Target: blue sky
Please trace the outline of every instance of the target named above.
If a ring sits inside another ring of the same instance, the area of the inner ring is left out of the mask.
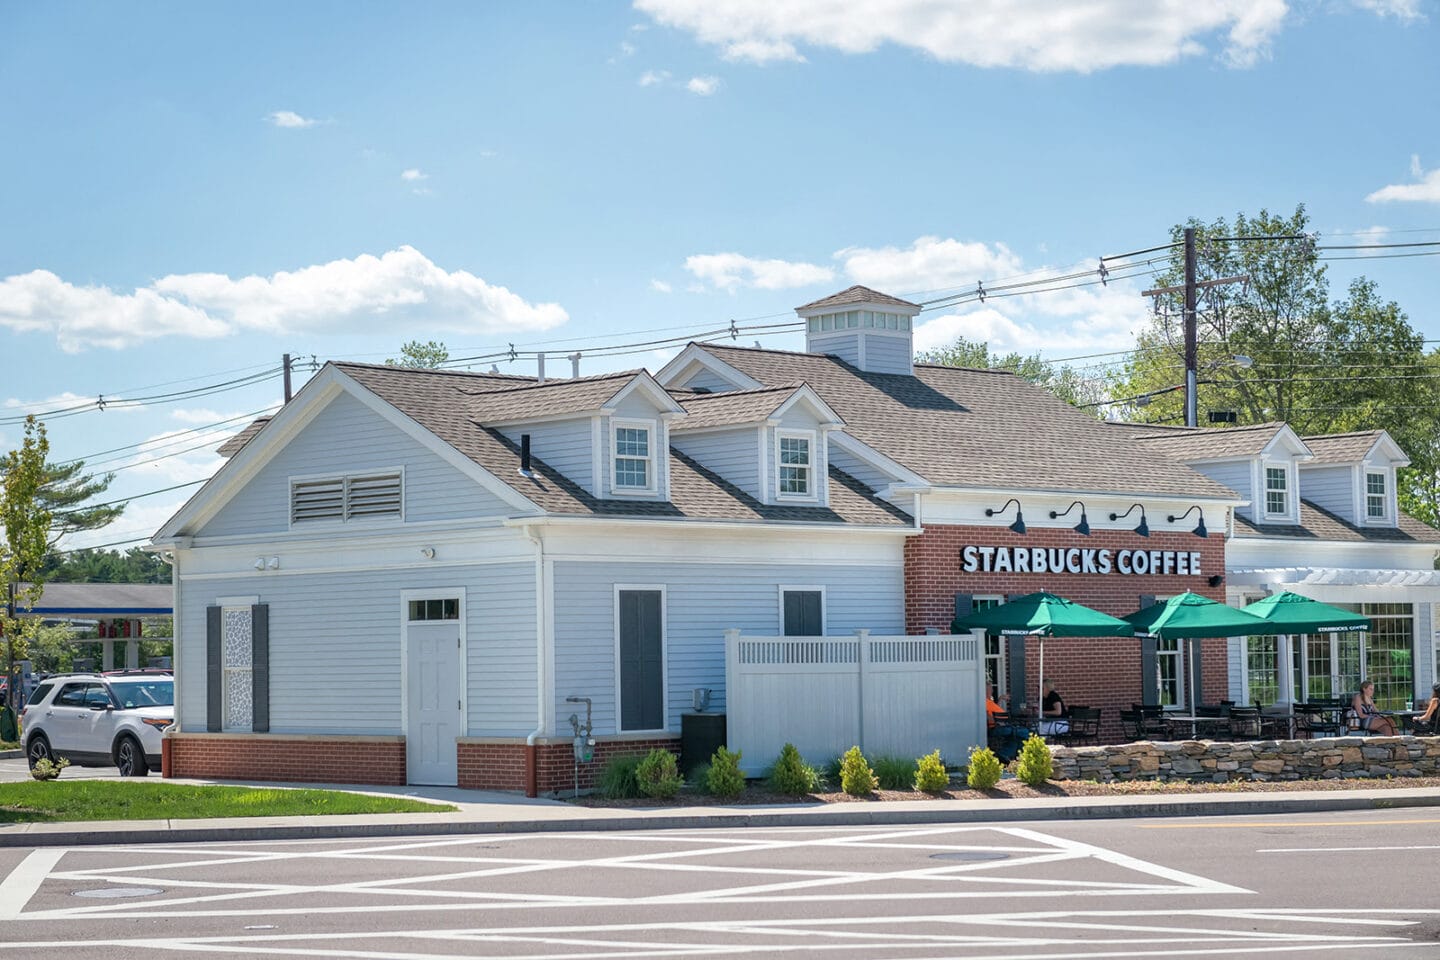
[[[812,0],[642,0],[632,3],[0,4],[0,177],[0,357],[0,417],[213,384],[273,367],[282,354],[381,361],[408,339],[441,339],[460,357],[506,348],[568,350],[669,336],[777,314],[856,282],[920,298],[1003,278],[1091,269],[1099,256],[1164,243],[1171,223],[1307,204],[1324,243],[1440,241],[1440,6],[1426,0],[1216,0],[1201,5],[1095,0],[884,0],[830,4]],[[119,497],[207,477],[224,430],[174,435],[265,408],[279,399],[278,380],[219,394],[50,419],[55,458],[107,453]],[[1147,317],[1145,279],[927,312],[917,337],[923,347],[962,334],[1056,359],[1124,349]],[[1361,272],[1375,279],[1429,338],[1440,338],[1440,257],[1331,263],[1333,291]],[[190,490],[136,500],[124,520],[79,542],[103,543],[151,533]],[[583,372],[664,363],[664,351],[582,359]],[[0,421],[0,448],[18,442],[18,426]],[[762,342],[797,348],[789,333]],[[500,368],[532,373],[533,359]]]

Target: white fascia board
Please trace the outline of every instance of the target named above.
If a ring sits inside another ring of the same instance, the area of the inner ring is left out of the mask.
[[[829,435],[829,442],[850,454],[893,476],[900,484],[925,486],[929,490],[931,485],[927,479],[887,456],[847,432],[840,430]]]
[[[1433,570],[1433,559],[1440,543],[1407,543],[1360,541],[1315,541],[1293,538],[1266,538],[1243,536],[1229,538],[1226,547],[1226,566],[1249,568],[1296,566],[1299,559],[1308,567],[1375,569],[1381,568],[1398,569]]]
[[[1248,504],[1248,500],[1235,496],[1163,493],[1141,490],[1123,492],[1091,490],[1071,488],[968,487],[933,485],[930,491],[930,496],[981,497],[1003,496],[1007,498],[1050,497],[1077,499],[1091,498],[1098,502],[1134,502],[1144,500],[1146,506],[1165,504],[1191,504],[1199,502],[1216,506],[1236,507]]]
[[[758,389],[766,386],[762,382],[742,372],[709,353],[699,344],[691,343],[678,355],[656,373],[655,378],[660,385],[669,386],[676,382],[693,365],[700,366],[735,385],[736,389]]]
[[[685,415],[687,411],[646,371],[642,370],[607,400],[601,409],[613,409],[632,393],[638,390],[647,393],[662,413]]]
[[[180,537],[175,540],[176,547],[199,548],[224,547],[241,544],[294,544],[307,547],[316,544],[323,544],[335,549],[348,549],[352,544],[379,539],[388,540],[414,533],[418,536],[436,537],[452,535],[462,537],[502,527],[506,519],[503,515],[462,519],[452,519],[409,522],[399,525],[388,524],[383,535],[373,527],[368,529],[348,530],[343,527],[331,527],[321,532],[307,531],[302,527],[261,533],[203,537]]]
[[[596,527],[642,528],[646,530],[677,529],[691,531],[743,531],[748,535],[770,533],[879,536],[913,536],[917,531],[909,525],[879,526],[837,523],[810,523],[763,521],[727,521],[684,519],[595,517],[561,516],[551,514],[536,518],[507,518],[503,524],[507,526]]]
[[[1366,457],[1367,464],[1374,458],[1382,458],[1389,461],[1389,465],[1396,468],[1409,466],[1411,461],[1407,454],[1394,440],[1387,431],[1383,430],[1372,446]]]
[[[617,551],[617,530],[600,525],[540,523],[532,524],[531,534],[543,539],[546,560],[594,562],[614,566],[628,562],[677,564],[874,565],[903,569],[905,537],[893,536],[814,536],[814,531],[789,526],[763,530],[726,528],[720,525],[671,524],[668,529],[658,524],[627,532],[630,538],[644,537],[644,555],[629,556]],[[905,528],[911,536],[916,531]]]
[[[218,512],[291,439],[345,389],[337,369],[329,363],[303,386],[290,402],[281,407],[249,442],[221,465],[217,472],[151,537],[151,544],[160,544],[173,541],[187,525],[201,526]]]
[[[770,414],[772,420],[779,420],[793,406],[802,402],[806,403],[817,416],[821,427],[846,426],[843,418],[832,408],[805,382],[799,387]]]
[[[903,306],[897,304],[866,301],[859,301],[842,305],[812,306],[802,307],[795,310],[796,315],[804,319],[829,313],[843,313],[853,310],[868,309],[872,312],[877,312],[914,317],[923,309],[919,305]],[[869,328],[845,328],[849,329],[871,329]]]
[[[1277,448],[1283,446],[1288,448],[1288,452],[1297,462],[1311,461],[1315,459],[1315,455],[1312,451],[1288,424],[1282,424],[1277,430],[1274,436],[1261,451],[1261,458],[1273,457]]]

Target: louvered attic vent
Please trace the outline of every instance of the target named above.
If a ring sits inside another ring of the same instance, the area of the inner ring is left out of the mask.
[[[291,523],[298,524],[315,521],[341,521],[385,517],[399,517],[401,513],[402,483],[399,472],[378,475],[330,478],[319,480],[293,481],[291,487]]]

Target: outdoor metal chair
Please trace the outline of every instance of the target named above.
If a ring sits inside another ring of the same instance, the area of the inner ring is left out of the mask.
[[[1292,739],[1295,735],[1294,720],[1289,708],[1283,704],[1275,704],[1268,706],[1262,706],[1257,699],[1255,703],[1255,708],[1260,714],[1260,730],[1262,738],[1273,739]]]
[[[1347,728],[1343,715],[1347,705],[1344,701],[1336,699],[1313,699],[1307,702],[1294,705],[1297,734],[1308,738],[1325,737],[1338,737],[1346,734]]]
[[[1171,739],[1171,734],[1169,726],[1166,721],[1164,707],[1157,705],[1135,705],[1134,708],[1140,710],[1142,717],[1142,727],[1143,739],[1155,741],[1166,741]]]
[[[1231,739],[1235,741],[1245,741],[1262,739],[1262,719],[1260,709],[1256,707],[1243,707],[1235,706],[1229,710],[1229,729]]]
[[[1068,745],[1098,744],[1101,709],[1081,706],[1070,708],[1068,715],[1069,725],[1068,731],[1060,736],[1061,741]]]
[[[1145,739],[1143,713],[1138,709],[1122,710],[1118,714],[1126,740],[1131,742]]]

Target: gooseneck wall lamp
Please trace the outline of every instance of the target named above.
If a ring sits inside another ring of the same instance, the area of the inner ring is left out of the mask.
[[[1141,514],[1139,523],[1134,530],[1135,533],[1143,537],[1148,537],[1150,533],[1143,504],[1135,503],[1123,513],[1110,513],[1109,518],[1112,522],[1127,517],[1137,509],[1139,509]]]
[[[1192,532],[1196,536],[1202,538],[1208,538],[1208,531],[1205,524],[1203,510],[1200,505],[1196,504],[1178,516],[1172,515],[1168,517],[1168,522],[1173,523],[1182,520],[1193,512],[1199,511],[1199,517],[1197,525]]]
[[[1023,520],[1023,514],[1020,502],[1015,498],[1010,498],[1001,508],[995,509],[987,508],[984,513],[988,518],[998,513],[1003,513],[1013,503],[1016,507],[1017,512],[1015,521],[1009,525],[1009,529],[1018,534],[1026,534],[1026,527]]]
[[[1063,511],[1050,511],[1049,516],[1052,520],[1068,514],[1078,505],[1081,509],[1080,518],[1079,523],[1074,526],[1074,531],[1085,536],[1089,536],[1091,531],[1083,502],[1076,500]]]

